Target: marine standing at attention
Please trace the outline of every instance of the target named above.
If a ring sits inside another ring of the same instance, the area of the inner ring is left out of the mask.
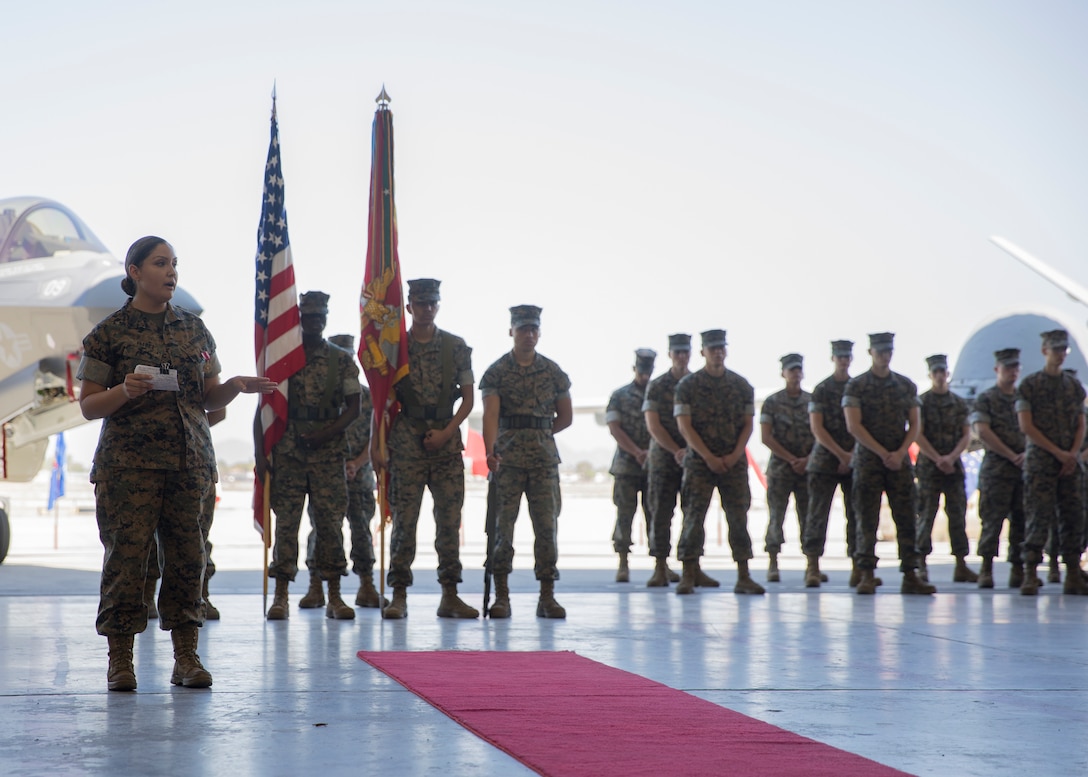
[[[535,576],[541,586],[536,617],[565,618],[566,612],[554,598],[554,583],[559,577],[557,566],[557,519],[562,508],[558,469],[560,460],[553,436],[571,425],[573,414],[569,377],[556,363],[535,351],[540,335],[540,306],[521,305],[510,308],[513,349],[488,367],[480,383],[484,406],[483,433],[486,454],[498,508],[493,564],[497,600],[490,608],[491,619],[509,618],[511,614],[508,579],[514,561],[513,535],[521,499],[525,495],[534,532]]]
[[[889,332],[869,335],[872,365],[870,370],[850,380],[845,388],[842,402],[848,429],[857,441],[853,480],[853,494],[857,524],[856,560],[861,570],[861,579],[856,588],[858,594],[874,594],[876,586],[874,571],[878,561],[875,551],[882,493],[886,493],[896,529],[900,567],[903,576],[901,594],[933,594],[937,588],[919,579],[916,573],[919,557],[916,546],[916,516],[914,475],[908,452],[919,431],[920,413],[916,385],[906,377],[890,370],[894,335]]]
[[[836,488],[841,490],[846,523],[845,535],[847,555],[852,561],[853,567],[849,580],[850,587],[856,587],[861,578],[861,571],[855,558],[856,532],[852,492],[853,456],[856,442],[847,428],[842,403],[842,396],[850,379],[849,370],[852,360],[853,341],[837,340],[831,343],[834,373],[815,387],[809,406],[809,425],[815,440],[806,468],[809,502],[803,547],[807,562],[805,580],[806,587],[817,587],[828,579],[819,569],[819,560],[825,550],[829,514]],[[880,578],[874,578],[875,585],[881,585]]]
[[[110,691],[135,691],[137,686],[133,660],[134,634],[145,631],[149,614],[143,596],[149,555],[158,535],[162,582],[158,603],[160,628],[171,632],[175,661],[170,680],[171,684],[199,688],[210,687],[213,679],[197,656],[198,630],[206,618],[201,592],[205,569],[205,538],[201,529],[202,505],[217,476],[207,413],[221,410],[240,393],[271,393],[278,385],[264,377],[235,377],[221,384],[215,342],[199,317],[170,303],[178,281],[177,258],[171,245],[160,237],[148,236],[135,241],[127,252],[122,288],[130,298],[124,307],[97,324],[83,341],[84,352],[76,376],[81,381],[80,408],[86,420],[104,419],[89,479],[95,484],[96,514],[104,554],[96,628],[109,642],[107,686]]]
[[[739,573],[734,592],[740,594],[764,594],[764,589],[750,577],[748,561],[753,557],[747,522],[747,513],[751,503],[746,445],[753,431],[754,389],[744,378],[726,369],[726,331],[709,329],[701,334],[705,367],[681,380],[676,389],[674,412],[679,428],[687,443],[682,490],[683,526],[678,546],[678,558],[684,564],[681,579],[676,589],[676,594],[692,594],[695,587],[718,587],[719,582],[705,574],[699,566],[705,543],[705,518],[716,489],[727,517],[729,545]]]
[[[667,560],[671,553],[671,526],[677,498],[681,491],[684,458],[687,450],[687,444],[680,432],[673,412],[675,389],[680,380],[689,374],[688,365],[691,348],[689,334],[674,334],[669,336],[670,370],[649,382],[642,409],[645,421],[652,438],[648,460],[648,487],[651,521],[649,537],[650,554],[655,558],[655,570],[647,583],[647,587],[665,587],[671,582],[679,582],[679,575],[668,568]]]
[[[784,541],[784,523],[790,495],[793,495],[799,530],[799,543],[803,543],[809,498],[806,471],[814,439],[809,423],[809,406],[812,395],[800,387],[803,376],[803,358],[800,354],[792,353],[780,358],[781,374],[786,382],[786,388],[767,397],[762,406],[760,419],[762,443],[772,451],[766,475],[767,483],[768,525],[765,538],[765,549],[769,556],[767,581],[779,582],[778,556]]]
[[[1062,329],[1042,333],[1042,352],[1046,360],[1043,370],[1023,378],[1018,389],[1016,407],[1020,427],[1027,439],[1024,473],[1024,498],[1026,517],[1024,552],[1025,571],[1020,594],[1036,595],[1040,583],[1036,573],[1053,515],[1058,514],[1059,544],[1067,569],[1063,593],[1088,596],[1088,589],[1080,573],[1082,504],[1077,473],[1081,448],[1085,435],[1085,392],[1079,380],[1063,372],[1062,367],[1068,351],[1068,333]]]
[[[374,491],[376,484],[374,472],[370,463],[369,444],[373,408],[369,388],[360,384],[360,415],[345,429],[345,479],[347,491],[346,515],[350,533],[352,571],[361,579],[354,606],[368,608],[379,608],[379,595],[373,583],[374,551],[370,523],[376,511]],[[326,605],[321,578],[313,572],[313,564],[316,558],[316,532],[313,519],[313,502],[309,502],[309,510],[311,529],[307,538],[307,565],[310,569],[310,588],[299,602],[299,608],[318,608]],[[344,350],[350,360],[355,358],[354,335],[338,334],[329,337],[327,342]]]
[[[920,556],[918,575],[923,581],[929,581],[926,558],[932,551],[932,526],[943,494],[952,552],[956,559],[952,582],[977,582],[978,576],[965,565],[969,547],[966,531],[966,508],[967,502],[964,468],[960,457],[970,442],[970,426],[967,419],[968,409],[965,401],[950,391],[947,355],[937,354],[926,358],[932,388],[920,396],[920,429],[917,441],[921,452],[916,467],[919,493],[916,542]]]
[[[979,503],[978,510],[981,526],[978,548],[981,564],[978,582],[979,588],[994,588],[993,559],[998,555],[999,539],[1004,522],[1008,517],[1008,560],[1011,565],[1009,588],[1020,588],[1024,573],[1022,551],[1025,528],[1023,473],[1026,439],[1019,426],[1016,411],[1016,384],[1020,370],[1020,349],[1007,348],[994,352],[996,385],[982,392],[976,400],[969,418],[985,448],[979,474]]]
[[[310,565],[311,574],[326,582],[328,590],[327,618],[353,619],[356,612],[341,599],[340,578],[347,575],[342,529],[347,503],[347,491],[344,476],[345,429],[360,415],[359,370],[350,357],[324,339],[329,296],[319,290],[300,294],[299,310],[306,364],[288,379],[288,421],[284,434],[272,449],[271,461],[265,456],[259,414],[254,421],[255,460],[258,478],[263,480],[266,472],[271,472],[270,506],[276,516],[273,558],[267,574],[276,581],[273,601],[266,616],[269,621],[289,618],[289,585],[298,572],[299,531],[305,499],[310,500],[310,514],[316,534],[315,557]]]
[[[459,537],[465,488],[460,427],[474,406],[471,350],[463,339],[434,325],[440,302],[440,281],[433,279],[409,280],[407,310],[413,319],[408,334],[409,373],[394,386],[401,409],[389,432],[390,499],[392,511],[391,561],[386,583],[393,588],[392,601],[382,611],[384,619],[403,619],[407,614],[406,589],[414,583],[411,567],[415,557],[418,520],[425,487],[431,491],[436,529],[435,547],[438,557],[438,581],[443,589],[436,615],[443,618],[477,618],[480,612],[459,599],[457,588],[462,579],[459,552]],[[370,446],[376,467],[386,466],[376,442]]]
[[[649,349],[638,349],[635,355],[634,380],[613,392],[606,407],[605,420],[611,434],[618,444],[609,472],[614,476],[613,502],[618,512],[612,538],[614,550],[620,556],[615,581],[624,583],[629,582],[628,556],[632,545],[632,526],[640,494],[648,537],[651,531],[651,520],[647,497],[647,463],[651,438],[642,411],[647,384],[653,371],[656,353]]]

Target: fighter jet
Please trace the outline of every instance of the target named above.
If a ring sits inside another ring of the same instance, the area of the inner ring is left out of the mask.
[[[0,199],[0,432],[0,481],[31,481],[43,465],[49,436],[85,422],[78,405],[78,383],[75,378],[84,337],[97,322],[122,306],[127,299],[119,284],[124,275],[123,262],[115,258],[79,217],[60,203],[37,197]],[[0,492],[0,563],[7,554],[10,539],[9,502]],[[198,302],[179,288],[173,303],[200,313]]]

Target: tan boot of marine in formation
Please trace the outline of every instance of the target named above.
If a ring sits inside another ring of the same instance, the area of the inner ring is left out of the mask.
[[[679,574],[668,567],[667,562],[665,567],[667,578],[670,583],[675,583],[679,582],[680,578],[680,574]]]
[[[748,594],[761,595],[765,593],[765,589],[753,580],[749,571],[749,566],[747,561],[737,561],[738,578],[733,590],[735,594]]]
[[[655,562],[655,568],[651,578],[646,582],[647,587],[667,587],[669,584],[669,572],[665,558],[657,558]]]
[[[698,568],[698,562],[695,560],[686,560],[682,562],[683,564],[683,570],[675,591],[679,595],[693,594],[696,586],[696,580]]]
[[[973,583],[978,581],[979,577],[974,571],[967,567],[965,557],[963,556],[956,556],[956,563],[953,575],[953,582],[966,582]]]
[[[508,579],[507,575],[495,573],[494,577],[496,600],[489,608],[489,617],[492,619],[507,619],[511,617],[511,608],[509,596]]]
[[[921,579],[915,570],[908,569],[903,575],[901,586],[901,594],[912,595],[926,595],[935,594],[937,591],[936,587]]]
[[[309,576],[309,586],[307,591],[299,601],[298,605],[300,609],[313,609],[324,607],[326,603],[321,578],[316,574],[311,572]]]
[[[443,584],[442,589],[442,596],[436,614],[441,618],[474,619],[479,617],[479,611],[469,605],[459,598],[456,584]]]
[[[1008,586],[1012,589],[1017,589],[1022,586],[1024,579],[1024,567],[1022,563],[1013,563],[1010,568],[1010,572]]]
[[[202,597],[204,601],[205,617],[206,620],[220,620],[220,611],[209,601],[208,582],[208,578],[205,576],[202,587]]]
[[[341,596],[341,578],[338,576],[327,580],[328,596],[328,603],[326,609],[326,617],[330,619],[345,620],[353,620],[355,617],[355,612],[353,608],[345,603]]]
[[[1020,591],[1021,595],[1030,596],[1034,596],[1038,594],[1038,589],[1043,584],[1037,575],[1037,563],[1029,561],[1024,566],[1023,578],[1020,587]]]
[[[385,619],[401,619],[405,618],[407,614],[406,587],[402,586],[395,586],[393,589],[392,601],[382,609],[382,617]]]
[[[778,565],[778,555],[772,552],[769,556],[769,561],[767,575],[767,582],[780,582],[780,573]]]
[[[856,588],[857,595],[871,595],[875,594],[876,584],[873,570],[858,568],[858,573],[859,579]]]
[[[566,611],[554,598],[554,580],[540,580],[540,594],[536,613],[537,617],[555,619],[566,619]]]
[[[916,577],[923,582],[928,582],[928,570],[925,557],[922,557],[919,563],[919,565],[916,571]]]
[[[1062,583],[1062,578],[1060,570],[1060,566],[1057,558],[1051,557],[1049,564],[1047,582],[1054,583]]]
[[[198,644],[198,627],[193,623],[173,629],[171,633],[174,649],[175,663],[170,682],[175,685],[179,685],[189,688],[206,688],[212,686],[212,676],[202,665],[196,651]]]
[[[373,582],[373,573],[364,574],[360,573],[360,585],[355,600],[356,607],[371,608],[376,608],[383,607],[389,604],[388,600],[381,597]]]
[[[130,634],[108,636],[109,663],[107,673],[107,686],[109,691],[136,691],[137,685],[133,663],[133,651],[134,635]]]
[[[993,558],[983,558],[978,576],[978,587],[981,589],[994,589],[993,571]]]
[[[288,595],[289,581],[285,578],[275,578],[275,588],[273,596],[273,602],[269,607],[266,616],[266,620],[286,620],[289,616],[289,602]]]
[[[148,620],[159,619],[159,614],[156,604],[156,592],[157,578],[145,578],[143,600],[148,610]]]
[[[1067,563],[1065,582],[1063,586],[1063,594],[1088,596],[1088,586],[1080,573],[1080,561]]]
[[[629,582],[630,578],[628,559],[628,553],[624,552],[619,552],[619,565],[615,577],[615,582],[620,583],[625,583]]]
[[[819,556],[815,554],[810,554],[806,556],[807,562],[805,573],[805,587],[812,588],[819,588],[823,579],[819,566]]]

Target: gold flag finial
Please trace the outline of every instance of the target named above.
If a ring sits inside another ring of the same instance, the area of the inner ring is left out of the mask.
[[[387,107],[389,102],[391,102],[391,97],[387,93],[384,84],[383,85],[380,93],[377,97],[375,101],[379,106],[383,108]]]

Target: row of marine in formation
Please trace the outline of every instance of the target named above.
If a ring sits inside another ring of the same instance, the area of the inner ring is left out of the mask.
[[[1088,594],[1081,558],[1088,544],[1085,489],[1085,393],[1080,381],[1063,366],[1070,345],[1067,332],[1056,330],[1041,334],[1045,366],[1018,384],[1020,351],[1011,347],[994,352],[996,385],[979,395],[972,408],[949,389],[948,359],[942,353],[926,358],[931,388],[919,396],[914,382],[891,369],[895,335],[886,332],[869,335],[870,370],[851,378],[854,342],[839,339],[830,343],[834,371],[810,393],[802,389],[803,357],[795,352],[780,358],[785,388],[764,400],[759,417],[761,440],[771,453],[766,473],[768,524],[765,539],[769,582],[780,582],[778,558],[784,543],[784,523],[790,496],[794,499],[802,548],[806,558],[805,585],[816,589],[829,578],[820,568],[834,493],[841,490],[846,522],[847,554],[853,565],[848,584],[860,594],[873,594],[882,581],[875,576],[877,532],[882,496],[887,498],[895,527],[903,594],[934,594],[927,567],[934,521],[943,496],[955,566],[952,580],[994,588],[993,567],[1004,522],[1008,521],[1009,586],[1034,596],[1042,584],[1037,572],[1045,548],[1066,562],[1064,594]],[[678,595],[720,585],[699,567],[705,541],[704,520],[716,489],[724,510],[731,552],[738,569],[735,593],[765,593],[748,570],[753,554],[746,516],[751,505],[746,448],[756,425],[753,386],[725,367],[726,332],[711,329],[701,334],[702,369],[690,372],[691,335],[669,335],[669,370],[651,380],[657,354],[649,348],[635,351],[634,380],[611,394],[605,420],[618,446],[610,469],[617,517],[611,542],[620,559],[615,580],[629,583],[633,520],[641,497],[650,554],[657,563],[646,585],[661,588],[675,582]],[[982,565],[978,574],[967,566],[966,489],[962,455],[970,445],[972,424],[985,450],[979,476],[981,535],[976,549]],[[683,519],[676,550],[682,575],[669,568],[671,526],[678,496]],[[908,454],[916,442],[919,455],[915,466]],[[1050,580],[1061,582],[1060,572],[1052,565]]]

